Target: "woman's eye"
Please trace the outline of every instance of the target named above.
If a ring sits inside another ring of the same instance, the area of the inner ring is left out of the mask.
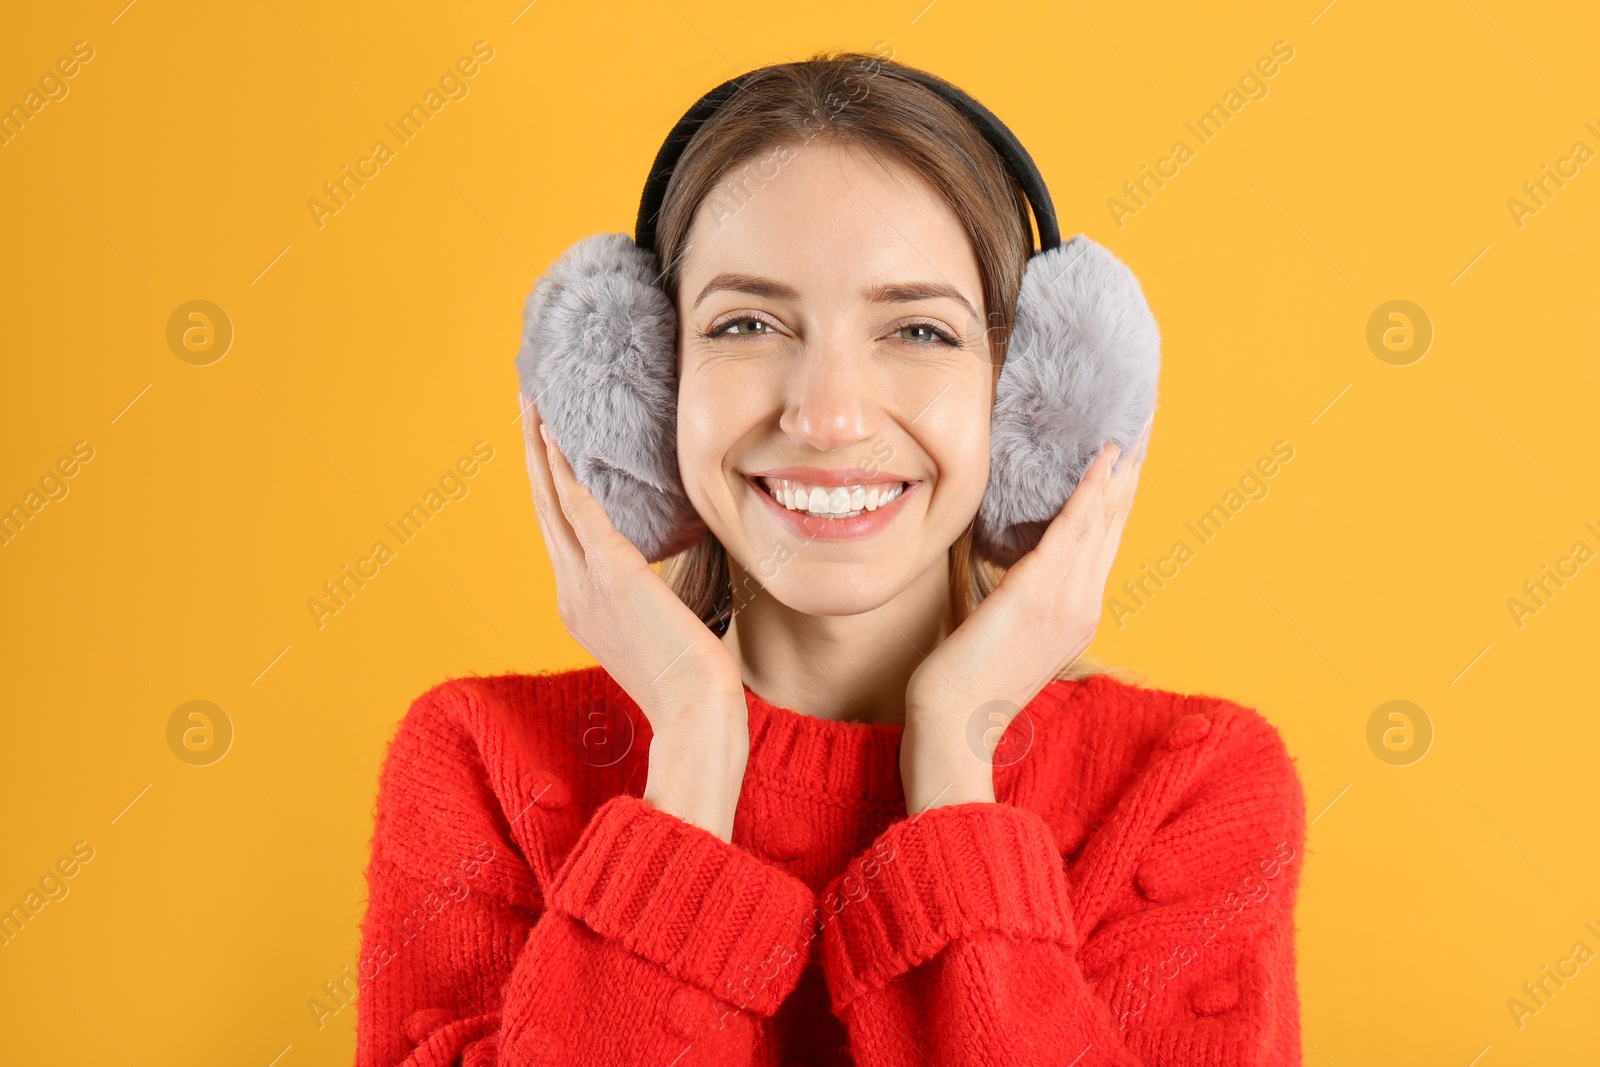
[[[711,330],[709,335],[715,337],[738,336],[758,336],[773,332],[771,325],[763,320],[751,318],[745,318],[728,322]]]
[[[903,335],[909,331],[919,332],[922,336],[910,337],[903,337],[903,339],[919,345],[943,344],[955,347],[960,347],[958,342],[942,330],[930,323],[912,323],[899,328],[896,332]]]
[[[897,328],[895,333],[901,339],[919,347],[941,345],[958,348],[963,344],[944,330],[932,323],[913,323]],[[775,334],[779,331],[766,320],[748,317],[729,321],[711,328],[705,334],[706,338],[756,337]]]

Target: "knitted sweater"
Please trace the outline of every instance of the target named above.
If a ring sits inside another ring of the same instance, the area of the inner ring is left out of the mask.
[[[454,678],[414,701],[390,742],[378,789],[358,979],[357,1067],[856,1064],[865,1067],[992,1065],[1301,1065],[1293,915],[1305,833],[1301,781],[1278,733],[1259,713],[1223,699],[1136,687],[1105,676],[1049,684],[1007,728],[993,758],[996,803],[948,804],[908,818],[897,763],[902,726],[827,721],[769,704],[746,687],[751,748],[730,843],[642,801],[650,728],[636,705],[599,666],[556,674]]]

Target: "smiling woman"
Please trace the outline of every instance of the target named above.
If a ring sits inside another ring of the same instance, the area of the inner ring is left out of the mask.
[[[915,521],[932,523],[948,564],[941,570],[928,555],[905,557],[893,536],[877,539],[856,559],[867,583],[900,582],[902,572],[879,565],[886,558],[920,566],[924,595],[946,583],[958,626],[999,583],[1005,568],[975,550],[971,506],[983,495],[991,449],[987,419],[1016,318],[1020,282],[1032,248],[1028,200],[1000,154],[974,123],[933,92],[890,75],[881,61],[859,60],[847,106],[843,87],[794,65],[771,68],[707,118],[672,169],[653,234],[664,288],[680,308],[677,347],[679,463],[697,516],[707,521],[714,502],[697,497],[689,451],[710,443],[708,408],[724,409],[724,393],[748,402],[761,388],[769,405],[777,381],[805,390],[790,374],[801,361],[816,369],[824,386],[833,376],[827,351],[807,362],[802,354],[871,340],[876,356],[849,364],[891,405],[879,408],[879,420],[905,429],[872,428],[870,412],[828,409],[829,396],[815,395],[788,415],[839,441],[854,437],[897,458],[934,455],[925,443],[938,440],[940,493],[922,495],[939,509]],[[725,526],[665,563],[660,573],[686,603],[721,634],[760,585],[741,561],[762,557]],[[801,531],[806,546],[851,535],[828,502],[844,484],[878,480],[841,468],[807,489],[821,499]],[[728,213],[716,194],[753,154],[784,158],[786,166],[736,213]],[[848,337],[824,337],[818,330],[823,299],[853,302]],[[810,583],[802,566],[785,579],[791,585],[853,594],[843,613],[860,612],[859,583]],[[1116,671],[1080,654],[1057,673],[1063,681]],[[801,308],[803,288],[811,308],[810,323],[779,312]],[[906,489],[929,482],[897,470]],[[708,262],[742,266],[709,276]],[[739,312],[740,295],[765,303]],[[845,503],[852,513],[865,504],[853,494]],[[885,522],[855,525],[874,534]],[[826,111],[830,121],[819,131],[816,116]]]
[[[699,294],[680,316],[679,455],[687,495],[710,530],[694,551],[726,557],[733,582],[743,578],[742,564],[783,531],[814,540],[792,565],[764,583],[771,596],[754,602],[729,630],[733,644],[769,610],[843,619],[903,597],[926,622],[940,622],[934,606],[949,598],[951,548],[970,525],[986,486],[989,455],[988,424],[998,363],[979,309],[986,304],[981,272],[958,216],[929,182],[838,139],[814,144],[781,175],[782,195],[758,198],[735,218],[696,234],[688,253],[668,274],[668,284]],[[875,474],[863,477],[851,464],[877,442],[889,453]],[[864,513],[867,484],[875,484],[873,507],[892,489],[891,508]],[[782,512],[763,477],[791,482]],[[1025,233],[1012,218],[1013,260],[1023,259]],[[662,253],[673,262],[672,237],[661,234]],[[861,694],[880,706],[888,693]],[[907,646],[897,661],[917,655]]]
[[[518,363],[530,485],[562,623],[597,665],[557,674],[454,678],[418,697],[391,742],[379,789],[363,946],[381,945],[458,858],[481,841],[495,850],[468,898],[439,915],[360,988],[357,1064],[844,1064],[1268,1065],[1300,1064],[1292,915],[1304,838],[1304,801],[1295,767],[1271,724],[1226,699],[1143,688],[1086,661],[1108,575],[1134,496],[1154,403],[1156,328],[1130,271],[1084,237],[1061,243],[1047,192],[1027,153],[989,111],[941,79],[879,57],[848,53],[765,67],[723,84],[693,106],[656,156],[634,234],[584,238],[529,293]],[[712,193],[750,160],[782,157],[784,165],[732,213]]]

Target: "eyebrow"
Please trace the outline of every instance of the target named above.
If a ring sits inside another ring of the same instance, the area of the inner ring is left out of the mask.
[[[884,284],[871,287],[862,294],[872,303],[906,303],[939,298],[948,298],[962,305],[973,318],[978,318],[976,310],[966,297],[953,287],[944,283],[920,282]]]
[[[696,298],[693,307],[698,307],[712,292],[723,291],[740,292],[772,299],[797,300],[800,294],[792,287],[776,281],[746,274],[724,272],[714,277]]]
[[[977,313],[970,301],[952,286],[943,283],[925,282],[870,285],[862,294],[868,301],[876,303],[906,303],[929,299],[948,298],[959,303],[976,319]],[[695,299],[693,307],[698,307],[710,293],[721,291],[735,291],[771,299],[798,300],[800,295],[797,289],[780,282],[752,275],[736,273],[723,273],[714,277]]]

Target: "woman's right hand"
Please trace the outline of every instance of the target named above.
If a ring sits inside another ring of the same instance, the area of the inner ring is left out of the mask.
[[[720,640],[672,591],[635,546],[615,528],[599,502],[577,477],[541,421],[532,400],[519,393],[528,469],[539,527],[556,576],[558,614],[567,630],[636,703],[650,722],[652,737],[643,800],[729,841],[749,748],[747,710],[739,667]]]

